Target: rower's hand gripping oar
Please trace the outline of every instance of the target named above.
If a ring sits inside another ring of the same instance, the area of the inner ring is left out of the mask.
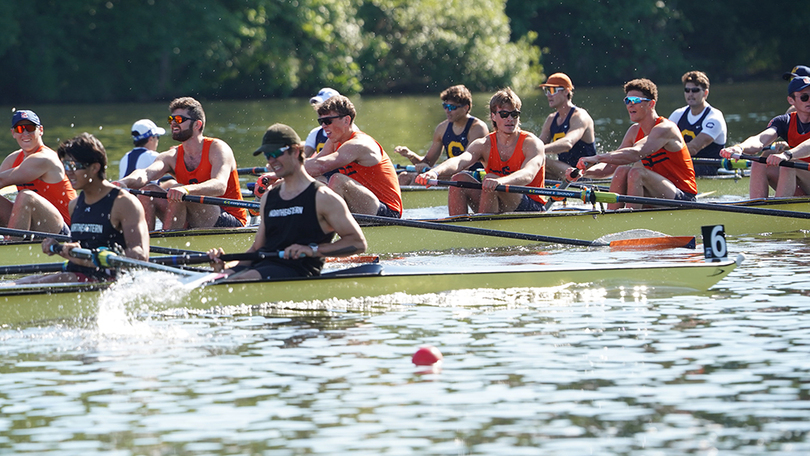
[[[747,206],[739,206],[723,204],[644,197],[627,196],[609,192],[601,192],[590,189],[584,189],[580,192],[574,191],[549,189],[523,186],[499,185],[495,191],[541,195],[558,196],[580,199],[587,203],[619,203],[638,204],[654,206],[677,207],[720,211],[793,218],[810,219],[810,213],[805,212],[771,209]],[[449,181],[431,180],[431,185],[445,185],[480,189],[480,184],[461,181]]]
[[[779,162],[778,166],[785,167],[800,169],[805,170],[810,170],[810,163],[805,162],[801,161],[800,162],[783,160]],[[732,153],[732,158],[740,160],[747,160],[767,164],[767,156],[753,156],[744,154]]]

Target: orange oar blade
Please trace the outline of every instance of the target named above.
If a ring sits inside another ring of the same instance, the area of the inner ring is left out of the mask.
[[[326,259],[327,262],[334,263],[373,263],[379,261],[379,256],[375,255],[353,255],[348,257],[330,257]]]
[[[685,248],[696,249],[696,240],[694,236],[667,236],[665,237],[657,237],[630,239],[611,241],[610,244],[611,249],[622,250],[651,250],[658,249]]]

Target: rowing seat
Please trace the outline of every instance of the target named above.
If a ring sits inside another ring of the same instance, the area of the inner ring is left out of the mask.
[[[383,266],[378,263],[372,263],[370,264],[365,264],[349,268],[328,272],[321,274],[321,277],[333,277],[356,276],[377,276],[382,275],[383,270]]]

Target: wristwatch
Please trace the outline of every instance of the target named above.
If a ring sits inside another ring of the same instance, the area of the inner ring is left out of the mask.
[[[314,243],[310,243],[312,244],[309,244],[310,249],[312,250],[313,256],[317,255],[318,251],[318,244]]]
[[[793,154],[790,150],[786,150],[782,153],[788,157],[788,160],[792,160],[793,158]]]

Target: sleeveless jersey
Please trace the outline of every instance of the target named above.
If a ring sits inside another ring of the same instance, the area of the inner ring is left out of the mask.
[[[710,115],[713,108],[708,105],[700,117],[695,123],[690,123],[688,119],[691,110],[687,107],[677,122],[677,126],[681,132],[685,142],[688,143],[703,131],[703,127],[706,117]],[[697,153],[694,157],[707,158],[720,158],[719,152],[725,145],[713,141]],[[700,165],[695,167],[696,174],[701,175],[715,175],[718,167],[709,165]]]
[[[528,132],[521,131],[512,156],[506,162],[502,161],[497,146],[496,132],[489,133],[489,137],[491,145],[487,165],[485,169],[487,173],[492,173],[501,176],[505,176],[519,170],[524,162],[525,158],[522,148],[524,140],[528,136]],[[527,186],[540,188],[544,187],[545,164]],[[545,201],[538,195],[526,195],[538,202],[545,204]]]
[[[196,169],[190,171],[186,169],[184,158],[184,149],[182,143],[177,149],[177,154],[175,170],[175,177],[179,183],[185,185],[199,183],[211,179],[212,166],[209,160],[209,153],[210,147],[213,142],[213,138],[204,138],[203,143],[202,158],[200,163]],[[233,169],[228,179],[226,191],[222,196],[223,198],[243,200],[242,199],[237,170]],[[231,207],[223,207],[222,209],[232,215],[244,225],[247,223],[247,209]]]
[[[559,160],[571,166],[575,167],[580,158],[583,157],[596,155],[595,143],[587,143],[580,139],[572,147],[569,151],[557,155]],[[570,129],[570,120],[574,112],[578,108],[572,107],[562,124],[558,124],[559,113],[556,113],[551,123],[550,127],[551,141],[553,142],[565,136]]]
[[[275,187],[268,192],[265,203],[265,211],[262,215],[264,224],[265,244],[261,247],[261,252],[272,252],[284,249],[293,244],[307,245],[313,243],[319,244],[331,242],[333,237],[334,233],[324,233],[319,224],[316,207],[316,197],[317,189],[325,184],[314,182],[302,192],[291,200],[283,200],[280,195],[280,186]],[[281,265],[299,270],[305,276],[318,275],[324,263],[323,258],[306,257],[299,259],[265,259]]]
[[[687,194],[696,195],[697,191],[695,175],[693,164],[686,144],[679,151],[671,152],[663,148],[643,158],[641,163],[648,169],[657,173],[674,184],[680,190]],[[634,142],[637,142],[646,136],[646,135],[640,127]],[[661,123],[665,118],[659,117],[656,121],[655,125]]]
[[[28,183],[17,185],[17,191],[28,190],[35,192],[47,200],[58,210],[64,221],[69,226],[71,222],[71,217],[69,213],[68,204],[72,199],[76,198],[77,194],[73,188],[69,180],[65,174],[60,182],[56,183],[48,183],[38,179]],[[24,152],[20,150],[18,155],[11,168],[16,168],[22,163],[25,158]],[[56,154],[57,153],[43,145],[35,153],[42,151],[49,152]]]
[[[469,141],[468,138],[469,131],[475,119],[474,117],[470,117],[467,121],[464,129],[461,134],[455,134],[453,128],[453,123],[449,121],[442,139],[442,143],[447,153],[448,158],[456,157],[465,151]]]
[[[810,127],[803,133],[799,133],[799,121],[796,111],[790,113],[790,118],[787,136],[786,140],[791,148],[798,146],[800,144],[806,140],[810,139]],[[801,161],[810,162],[810,157],[807,157],[800,159]]]
[[[315,150],[314,154],[318,154],[323,148],[328,138],[325,133],[322,127],[317,131],[316,138],[316,143]]]
[[[85,193],[80,194],[74,209],[71,225],[71,241],[79,242],[83,248],[94,249],[101,247],[113,248],[117,245],[125,250],[126,244],[123,234],[111,225],[110,218],[113,205],[121,189],[115,188],[96,203],[89,205],[85,203]]]
[[[400,214],[403,212],[402,198],[397,175],[394,167],[389,157],[380,144],[375,141],[381,152],[382,160],[378,163],[372,166],[366,167],[353,162],[339,169],[339,172],[353,179],[368,189],[383,203],[390,209]],[[366,134],[361,132],[353,132],[349,139],[353,138],[358,134]],[[335,152],[341,147],[343,143],[338,143]]]

